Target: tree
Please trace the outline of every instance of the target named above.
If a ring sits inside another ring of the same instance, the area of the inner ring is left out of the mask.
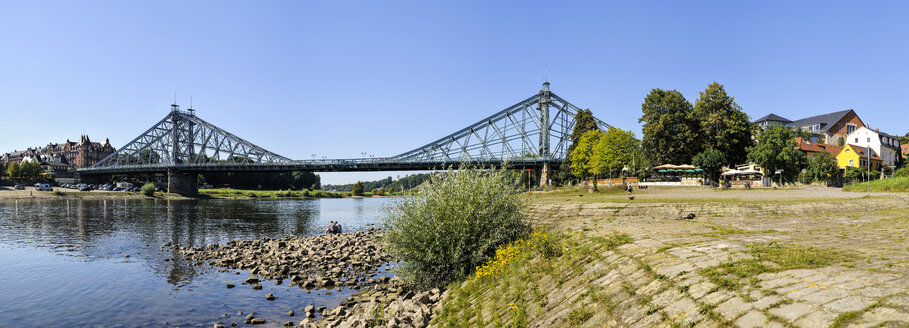
[[[651,162],[660,164],[671,163],[681,164],[690,162],[692,155],[700,151],[702,144],[700,140],[700,125],[693,115],[693,107],[678,90],[671,90],[653,89],[645,98],[642,107],[642,115],[638,121],[643,124],[642,146],[647,157]]]
[[[733,97],[728,96],[723,86],[717,82],[713,82],[702,92],[694,107],[693,113],[700,123],[701,133],[700,141],[703,149],[716,149],[724,153],[725,164],[732,164],[743,163],[746,158],[746,151],[752,144],[753,127],[747,114],[745,114],[740,106],[736,104]]]
[[[693,160],[693,164],[704,170],[708,175],[708,179],[715,181],[716,177],[716,171],[720,169],[724,164],[725,159],[723,153],[715,149],[708,149],[701,152],[694,156]]]
[[[902,144],[909,144],[909,132],[907,132],[904,136],[898,137],[897,138],[901,145]]]
[[[839,169],[835,160],[831,154],[827,153],[822,153],[809,159],[805,171],[804,178],[804,182],[810,183],[813,182],[824,182],[829,178],[839,176]]]
[[[596,191],[596,177],[595,175],[592,161],[594,150],[601,136],[601,132],[596,130],[583,133],[576,147],[569,155],[571,162],[570,164],[572,175],[582,178],[587,178],[593,175],[593,187]]]
[[[362,196],[364,187],[362,182],[360,181],[358,181],[353,185],[352,190],[352,195],[357,196]]]
[[[784,126],[775,126],[762,131],[758,134],[756,145],[748,148],[747,159],[751,162],[759,164],[765,171],[769,175],[773,175],[778,170],[783,170],[780,179],[779,183],[795,181],[805,160],[805,154],[795,148],[798,146],[794,139],[794,133],[792,129]]]
[[[606,132],[601,132],[597,131],[600,135],[599,139],[595,146],[591,155],[590,171],[595,175],[603,175],[607,174],[611,177],[618,177],[625,165],[631,166],[632,158],[634,152],[638,146],[638,141],[634,136],[633,132],[623,130],[613,127],[609,127]]]
[[[5,163],[0,162],[0,177],[4,177],[7,176],[7,164]]]
[[[571,134],[569,137],[571,141],[566,153],[568,155],[575,149],[583,134],[588,131],[599,131],[596,121],[589,109],[580,109],[575,115],[575,124]],[[565,160],[561,165],[558,171],[557,170],[553,176],[553,181],[557,183],[570,180],[572,176],[571,161],[571,157],[567,155]]]
[[[19,169],[19,165],[17,162],[13,162],[8,165],[7,170],[7,176],[11,178],[16,179],[20,177]]]

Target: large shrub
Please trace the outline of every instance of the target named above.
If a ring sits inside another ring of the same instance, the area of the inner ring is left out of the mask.
[[[512,181],[513,177],[504,170],[486,170],[469,168],[456,171],[449,170],[446,174],[434,175],[417,195],[401,200],[393,206],[387,207],[383,222],[388,231],[385,236],[390,252],[399,259],[398,274],[407,282],[418,287],[438,287],[471,274],[475,268],[494,256],[496,248],[526,235],[531,230],[523,214],[527,199]]]
[[[894,171],[893,176],[896,177],[909,177],[909,167],[903,167],[905,168],[901,168]]]
[[[149,197],[154,196],[155,190],[155,185],[152,183],[147,183],[142,186],[141,190],[142,194]]]

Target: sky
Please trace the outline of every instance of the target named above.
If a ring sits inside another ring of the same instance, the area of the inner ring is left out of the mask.
[[[185,109],[191,103],[201,118],[271,151],[294,159],[384,157],[403,153],[465,127],[538,92],[545,74],[554,93],[610,124],[640,134],[641,102],[653,88],[680,90],[693,103],[710,82],[719,82],[753,120],[772,112],[792,120],[852,108],[866,124],[892,134],[909,133],[909,109],[903,99],[909,85],[909,2],[865,1],[772,2],[754,1],[295,1],[0,1],[0,153],[79,138],[82,133],[120,148],[166,115],[175,99]],[[408,174],[399,172],[321,173],[323,184],[336,184]]]

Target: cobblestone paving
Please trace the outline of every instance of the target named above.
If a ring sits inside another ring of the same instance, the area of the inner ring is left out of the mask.
[[[609,265],[590,271],[600,276],[592,282],[603,287],[613,301],[615,308],[600,312],[584,324],[589,326],[800,327],[907,327],[909,321],[909,196],[897,194],[869,197],[846,193],[833,194],[827,189],[762,191],[753,195],[772,195],[753,200],[747,192],[735,192],[735,200],[716,196],[714,191],[706,199],[695,194],[687,200],[660,201],[661,197],[643,193],[642,202],[627,201],[625,196],[571,195],[544,197],[533,206],[533,216],[540,224],[556,230],[578,230],[592,237],[617,231],[632,235],[634,242],[604,254]],[[752,279],[745,279],[741,288],[731,289],[716,285],[702,274],[702,270],[740,259],[749,258],[748,245],[772,243],[779,245],[797,244],[835,252],[850,259],[838,264],[812,269],[799,269],[760,274]],[[557,313],[541,322],[539,326],[558,322]],[[692,221],[675,219],[693,212],[698,217]]]

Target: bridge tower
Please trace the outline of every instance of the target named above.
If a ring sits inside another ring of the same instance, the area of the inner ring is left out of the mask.
[[[171,105],[170,119],[172,123],[170,132],[172,144],[168,156],[170,159],[170,163],[178,164],[185,164],[192,161],[194,157],[193,153],[195,148],[193,144],[194,139],[193,130],[194,123],[190,120],[185,119],[184,114],[180,112],[179,106],[175,103]],[[169,167],[167,170],[167,192],[174,193],[187,197],[196,197],[198,194],[198,182],[197,173],[191,172],[181,172],[175,167]]]
[[[544,82],[541,90],[539,99],[540,121],[540,129],[539,154],[544,160],[541,169],[539,185],[541,186],[548,185],[549,178],[551,169],[550,162],[552,155],[549,149],[550,139],[549,130],[550,132],[549,106],[551,102],[550,82]]]

